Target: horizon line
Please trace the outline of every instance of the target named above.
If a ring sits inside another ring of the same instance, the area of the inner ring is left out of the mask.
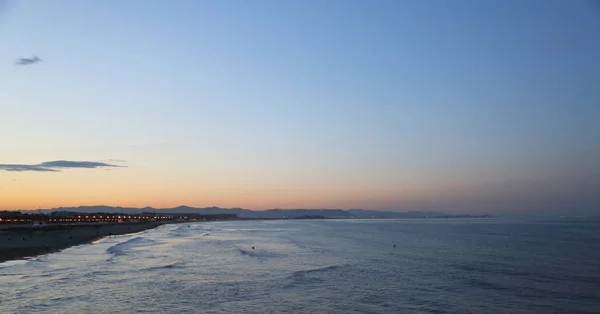
[[[212,206],[198,207],[187,205],[181,205],[170,207],[159,207],[147,206],[139,207],[135,206],[127,207],[129,206],[97,205],[80,205],[78,206],[63,206],[48,208],[26,209],[0,209],[0,211],[35,211],[42,210],[46,211],[50,210],[74,208],[99,207],[121,208],[130,209],[143,209],[148,208],[157,210],[172,209],[183,207],[198,209],[216,208],[220,209],[229,210],[239,209],[253,211],[283,210],[340,210],[344,211],[355,210],[373,211],[386,212],[428,212],[442,214],[448,214],[448,213],[430,210],[403,210],[381,209],[346,208],[326,208],[328,207],[317,208],[313,207],[309,208],[281,208],[277,207],[273,208],[251,209],[242,207],[222,207],[214,205]]]

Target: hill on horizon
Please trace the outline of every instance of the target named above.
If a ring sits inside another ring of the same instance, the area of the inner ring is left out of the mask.
[[[252,210],[240,208],[231,208],[211,207],[199,208],[182,205],[177,207],[169,208],[161,208],[145,207],[141,208],[97,205],[97,206],[60,207],[50,209],[40,210],[40,212],[49,213],[59,211],[68,211],[86,213],[113,213],[138,214],[146,212],[163,213],[202,214],[204,215],[219,214],[235,214],[241,218],[284,218],[288,217],[293,218],[307,216],[321,216],[327,218],[424,218],[447,217],[456,216],[450,214],[438,212],[425,211],[408,211],[404,212],[384,211],[357,209],[280,209]]]

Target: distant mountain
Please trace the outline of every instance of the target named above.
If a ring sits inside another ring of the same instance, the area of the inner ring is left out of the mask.
[[[116,206],[118,207],[106,206],[81,206],[77,207],[64,207],[54,208],[48,211],[51,212],[58,211],[65,211],[87,213],[118,213],[133,214],[137,214],[145,212],[154,212],[157,210],[151,207],[139,208],[122,207]]]
[[[429,212],[413,211],[401,212],[377,211],[373,210],[353,209],[347,210],[352,216],[357,217],[383,218],[417,218],[442,217],[453,216],[444,213],[427,211]]]
[[[215,207],[197,208],[182,205],[174,208],[158,208],[146,207],[142,208],[99,206],[62,207],[45,210],[41,212],[68,211],[87,213],[96,213],[100,212],[109,213],[114,213],[137,214],[145,212],[168,213],[202,214],[206,215],[215,214],[235,214],[242,218],[287,218],[310,217],[339,218],[421,218],[452,217],[452,215],[436,212],[425,212],[415,211],[403,212],[381,211],[357,209],[341,210],[343,209],[280,209],[258,210],[251,210],[239,208],[225,208]]]

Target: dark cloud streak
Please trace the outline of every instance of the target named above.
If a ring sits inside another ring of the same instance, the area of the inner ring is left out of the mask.
[[[58,172],[64,169],[77,168],[92,169],[99,168],[103,168],[124,167],[101,162],[83,161],[75,161],[59,160],[57,161],[43,162],[39,164],[32,165],[18,164],[0,164],[0,171],[4,171],[21,172],[25,171],[46,172]]]
[[[31,58],[21,58],[16,61],[15,64],[18,65],[22,66],[34,64],[42,61],[41,60],[41,59],[36,56],[35,56]]]
[[[0,164],[0,170],[17,172],[30,171],[51,172],[55,172],[60,170],[58,170],[48,168],[44,168],[36,165],[31,165],[9,164]]]

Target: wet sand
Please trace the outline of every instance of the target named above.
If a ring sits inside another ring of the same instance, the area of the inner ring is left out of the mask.
[[[140,223],[93,224],[87,225],[48,226],[41,228],[22,228],[0,229],[0,262],[11,260],[21,259],[47,253],[59,251],[66,248],[91,242],[97,239],[111,235],[117,235],[140,232],[145,230],[154,228],[165,223],[147,222]]]

